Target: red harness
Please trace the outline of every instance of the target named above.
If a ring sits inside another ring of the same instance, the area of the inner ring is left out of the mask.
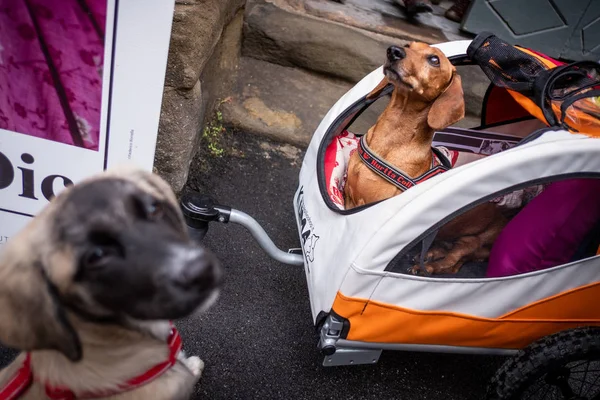
[[[182,345],[182,339],[173,325],[168,341],[169,351],[169,356],[167,360],[154,366],[142,374],[128,380],[124,383],[120,385],[118,389],[109,391],[86,392],[76,396],[69,388],[63,387],[56,387],[46,383],[45,388],[46,396],[50,399],[57,400],[91,399],[111,396],[138,388],[159,377],[172,367],[176,362],[178,353],[181,349]],[[13,400],[19,398],[27,390],[34,380],[33,372],[31,368],[31,357],[29,352],[26,357],[21,367],[4,387],[0,389],[0,400]]]
[[[412,187],[432,177],[447,171],[452,168],[452,163],[447,159],[443,153],[432,146],[432,159],[430,169],[423,174],[415,178],[411,178],[405,173],[386,162],[369,148],[365,140],[364,134],[359,141],[357,150],[361,160],[369,168],[383,178],[403,191],[407,190]]]

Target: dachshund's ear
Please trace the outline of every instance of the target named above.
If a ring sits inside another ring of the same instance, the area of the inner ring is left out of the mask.
[[[384,76],[384,77],[381,81],[366,97],[368,100],[376,98],[381,95],[382,92],[387,86],[390,83],[387,77]]]
[[[65,312],[58,299],[56,288],[49,279],[43,266],[42,262],[33,258],[31,251],[26,251],[27,244],[23,245],[14,242],[20,239],[17,234],[7,245],[0,257],[0,317],[0,341],[6,345],[24,351],[50,349],[59,351],[72,361],[77,361],[81,359],[82,353],[79,338],[66,316]]]
[[[430,127],[435,130],[440,130],[457,122],[463,118],[465,114],[465,107],[463,90],[460,76],[455,71],[451,82],[447,89],[435,100],[428,114],[427,122]]]

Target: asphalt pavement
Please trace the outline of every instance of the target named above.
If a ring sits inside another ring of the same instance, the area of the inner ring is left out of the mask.
[[[317,335],[312,324],[304,269],[281,264],[269,258],[244,228],[231,224],[214,223],[203,243],[216,253],[225,270],[225,285],[217,304],[207,312],[178,322],[187,354],[200,355],[207,365],[197,389],[196,399],[347,399],[480,399],[488,380],[504,359],[497,357],[402,352],[384,352],[376,365],[337,367],[321,367],[322,357],[316,348]],[[221,157],[212,157],[203,151],[194,159],[187,188],[202,191],[213,196],[218,202],[244,211],[259,221],[277,245],[284,249],[298,246],[292,202],[303,154],[301,150],[288,145],[283,146],[254,136],[240,132],[225,134],[221,141],[226,154]],[[0,364],[6,364],[15,353],[0,349]]]

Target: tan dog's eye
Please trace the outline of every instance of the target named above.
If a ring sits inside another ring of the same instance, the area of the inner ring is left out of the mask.
[[[430,55],[429,57],[428,55],[428,60],[429,64],[433,66],[438,67],[440,66],[440,62],[439,57],[434,55]]]
[[[97,269],[103,267],[112,259],[116,257],[122,257],[124,254],[124,250],[117,238],[108,232],[100,231],[92,231],[89,236],[89,241],[92,245],[82,256],[81,262],[84,267]]]
[[[163,214],[163,209],[162,205],[158,202],[154,201],[147,206],[147,214],[148,218],[152,219],[156,219],[160,218]]]
[[[107,256],[109,253],[106,248],[100,247],[96,247],[90,251],[87,255],[86,258],[86,262],[87,266],[96,266],[100,264]]]

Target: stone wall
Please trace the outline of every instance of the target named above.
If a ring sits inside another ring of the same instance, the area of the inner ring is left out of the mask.
[[[155,160],[155,171],[168,181],[177,193],[182,189],[186,181],[190,163],[195,154],[204,124],[210,119],[217,101],[229,93],[235,81],[235,77],[241,51],[241,40],[245,0],[176,0],[168,60]]]

